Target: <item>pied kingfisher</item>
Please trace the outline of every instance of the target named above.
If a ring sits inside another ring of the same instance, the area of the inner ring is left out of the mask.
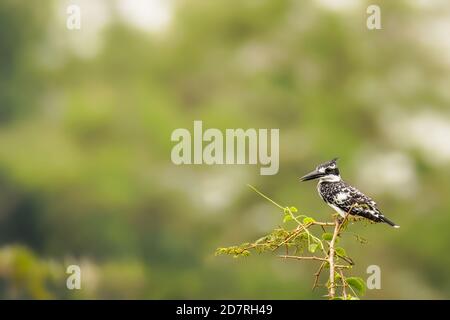
[[[301,181],[305,181],[319,178],[319,181],[317,187],[320,197],[332,208],[343,217],[350,211],[350,214],[364,217],[375,222],[384,222],[396,228],[400,227],[385,217],[379,210],[376,203],[372,199],[348,184],[341,179],[339,170],[336,163],[337,158],[332,160],[319,165],[315,170],[301,178]]]

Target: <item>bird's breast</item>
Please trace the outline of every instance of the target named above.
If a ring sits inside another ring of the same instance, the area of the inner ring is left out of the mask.
[[[326,201],[324,197],[323,185],[324,183],[320,181],[319,181],[317,185],[317,189],[318,193],[322,200]]]

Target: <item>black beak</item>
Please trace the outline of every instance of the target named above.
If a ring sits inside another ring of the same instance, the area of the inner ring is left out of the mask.
[[[319,172],[320,171],[315,170],[300,178],[301,181],[306,181],[316,179],[321,177],[325,175],[324,174]]]

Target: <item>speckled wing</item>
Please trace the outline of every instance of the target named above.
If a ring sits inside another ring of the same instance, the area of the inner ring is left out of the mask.
[[[333,203],[346,213],[351,210],[350,214],[364,217],[370,220],[377,222],[381,222],[383,216],[377,207],[377,203],[369,197],[364,194],[357,189],[351,186],[344,182],[342,182],[340,190],[334,194]]]

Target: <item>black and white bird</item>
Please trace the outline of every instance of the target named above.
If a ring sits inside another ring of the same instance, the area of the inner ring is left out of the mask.
[[[301,178],[301,181],[319,179],[317,187],[320,197],[332,208],[343,217],[350,211],[349,214],[363,217],[375,222],[384,222],[396,228],[400,227],[384,216],[378,208],[376,202],[355,188],[351,186],[342,180],[336,163],[337,158],[317,166],[315,170]]]

